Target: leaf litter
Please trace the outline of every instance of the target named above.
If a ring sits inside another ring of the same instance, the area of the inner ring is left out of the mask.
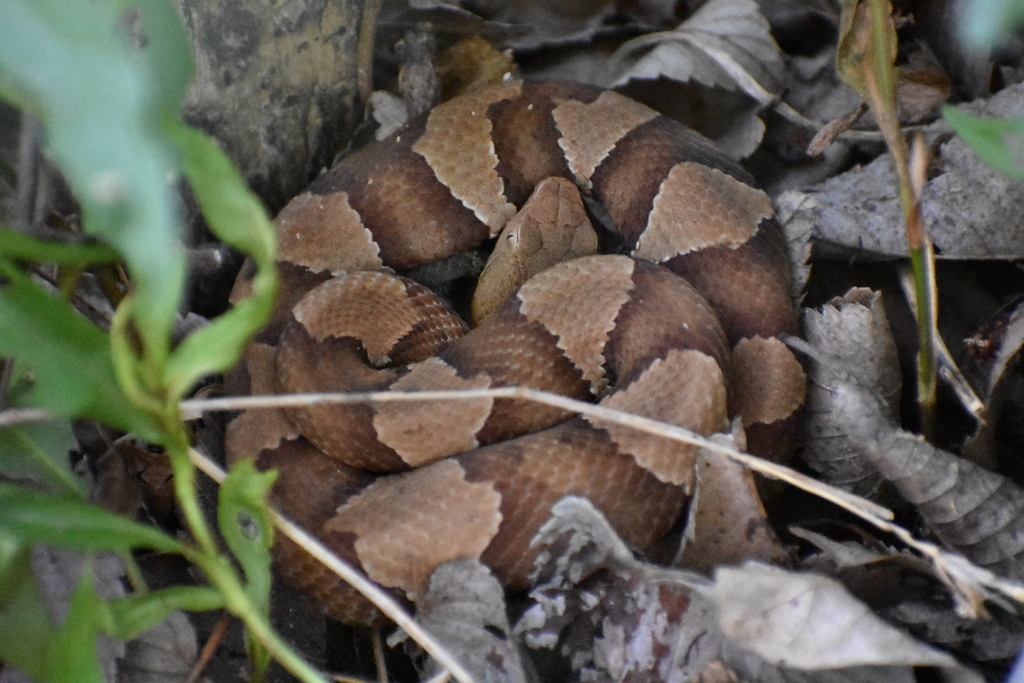
[[[501,662],[523,657],[508,646],[519,637],[532,647],[565,653],[571,669],[587,680],[622,680],[639,673],[663,680],[913,680],[912,666],[938,667],[944,680],[978,680],[975,669],[996,681],[1019,649],[1023,632],[1016,611],[1024,589],[1005,578],[1020,578],[1019,476],[1005,458],[1013,443],[1019,392],[1019,316],[1012,307],[978,330],[970,346],[981,361],[973,380],[986,409],[959,457],[962,437],[929,445],[901,427],[897,354],[907,356],[899,320],[874,292],[833,286],[828,293],[812,276],[805,315],[811,373],[808,439],[802,455],[816,477],[874,499],[859,503],[793,475],[787,481],[870,515],[890,507],[913,534],[894,526],[879,532],[821,504],[795,516],[764,476],[729,465],[709,446],[702,458],[710,473],[698,478],[697,496],[685,535],[698,575],[639,562],[573,501],[564,501],[543,540],[553,544],[532,602],[514,629],[499,620],[492,587],[477,601],[460,602],[469,595],[441,595],[425,621],[468,662],[479,652],[502,651]],[[381,19],[401,28],[403,17],[433,18],[441,52],[470,32],[516,50],[511,70],[616,85],[631,95],[644,88],[648,102],[696,124],[741,157],[761,146],[749,161],[763,186],[796,189],[775,199],[787,233],[811,235],[816,277],[832,269],[830,259],[894,259],[905,253],[891,168],[884,155],[871,162],[879,137],[865,118],[835,139],[819,158],[806,155],[806,145],[820,126],[857,108],[857,96],[835,82],[830,47],[806,27],[839,31],[835,4],[712,0],[689,14],[677,12],[684,3],[584,3],[575,14],[548,3],[513,3],[418,3]],[[1022,255],[1021,186],[989,170],[941,121],[924,128],[938,156],[929,173],[923,215],[942,259],[1002,261]],[[949,33],[952,20],[943,9],[921,9],[900,31],[899,43],[925,42],[964,100],[985,94],[1003,78],[1002,92],[962,108],[995,117],[1024,111],[1014,76],[1021,66],[965,56]],[[718,550],[731,558],[713,559],[699,545],[741,527],[760,530],[748,544],[741,533]],[[485,655],[474,679],[517,680],[518,673]],[[487,585],[486,571],[478,567],[454,567],[454,586]],[[723,510],[707,505],[722,487],[753,490]],[[746,520],[730,529],[707,521],[715,517]],[[946,339],[956,357],[965,356],[962,339]],[[743,552],[774,564],[743,563]],[[964,668],[936,647],[953,653],[972,668]],[[802,264],[807,247],[793,245]],[[993,443],[1002,443],[1001,457],[992,456]],[[875,526],[891,524],[881,513]]]

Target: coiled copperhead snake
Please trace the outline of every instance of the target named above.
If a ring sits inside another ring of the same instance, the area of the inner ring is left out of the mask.
[[[518,384],[600,402],[707,434],[727,429],[731,415],[741,418],[750,452],[778,459],[790,449],[806,387],[802,367],[776,335],[799,332],[789,292],[789,266],[769,199],[736,164],[697,133],[622,95],[584,85],[511,82],[470,92],[437,107],[390,138],[347,157],[286,206],[277,217],[283,290],[275,318],[247,354],[246,378],[252,393],[476,388]],[[228,458],[256,457],[259,465],[282,470],[273,495],[283,510],[382,585],[415,600],[435,567],[456,557],[479,557],[509,587],[523,587],[535,553],[528,543],[558,499],[569,493],[588,496],[628,543],[641,551],[655,546],[685,512],[696,449],[521,401],[484,399],[431,406],[415,403],[332,406],[243,413],[228,426]],[[568,226],[567,253],[588,253],[587,219],[576,187],[602,206],[624,242],[623,255],[585,256],[550,267],[521,285],[502,285],[473,307],[494,312],[472,331],[424,287],[393,273],[478,246],[507,228],[498,244],[526,242],[533,223],[548,221]],[[277,546],[278,568],[320,600],[329,615],[345,620],[372,621],[376,616],[338,579],[282,539]]]

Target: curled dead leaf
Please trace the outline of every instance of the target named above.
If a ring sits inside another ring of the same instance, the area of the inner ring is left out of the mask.
[[[888,415],[895,417],[898,413],[902,381],[895,343],[888,325],[880,293],[855,287],[841,298],[834,299],[817,311],[807,309],[804,314],[804,326],[808,342],[832,360],[810,358],[809,376],[807,437],[804,452],[804,460],[828,482],[860,494],[872,493],[882,480],[873,463],[861,453],[861,444],[849,437],[843,427],[845,418],[836,414],[834,388],[845,382],[853,382],[870,388],[884,397]]]
[[[916,509],[944,543],[963,554],[972,562],[1000,575],[1019,581],[1024,579],[1024,491],[1010,480],[951,453],[935,447],[920,438],[897,428],[880,398],[869,391],[853,385],[840,385],[835,391],[836,414],[845,420],[841,425],[852,440],[860,444],[864,454]]]

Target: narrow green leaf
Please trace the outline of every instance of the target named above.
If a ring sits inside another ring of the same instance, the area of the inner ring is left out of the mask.
[[[981,118],[948,105],[943,108],[943,116],[955,131],[982,160],[1000,172],[1013,178],[1024,179],[1024,116],[1001,119]]]
[[[0,606],[0,660],[19,668],[35,680],[44,681],[49,647],[55,635],[55,629],[47,616],[47,610],[42,601],[36,582],[32,576],[28,552],[20,552],[15,561],[3,567],[3,573],[0,577],[0,584],[5,584],[6,598]]]
[[[149,548],[165,552],[180,553],[185,549],[178,541],[156,529],[135,522],[113,513],[77,500],[35,492],[12,484],[0,482],[0,535],[8,535],[25,544],[46,543],[83,552],[97,552],[104,551],[127,552],[136,548]]]
[[[54,420],[49,422],[31,423],[0,429],[0,475],[15,480],[29,480],[43,484],[55,492],[70,496],[84,497],[88,492],[86,483],[72,472],[68,456],[69,451],[77,444],[69,422],[62,420]]]
[[[67,615],[51,641],[48,652],[46,680],[51,683],[105,683],[96,648],[96,638],[99,632],[104,631],[108,617],[105,604],[96,592],[92,567],[86,562],[79,584],[71,598]]]
[[[264,208],[248,188],[241,176],[214,141],[201,132],[174,121],[167,123],[169,131],[182,156],[183,169],[193,188],[210,228],[221,240],[247,254],[256,262],[258,269],[252,286],[252,295],[183,341],[175,351],[168,364],[168,374],[172,396],[180,397],[204,374],[222,372],[236,363],[244,347],[269,316],[277,289],[276,271],[273,262],[276,245],[276,234]]]
[[[29,547],[12,535],[0,532],[0,612],[20,588],[22,582],[31,575],[31,569],[29,563]]]
[[[70,3],[65,0],[6,0],[0,4],[0,95],[36,113],[44,123],[49,153],[56,159],[82,205],[85,231],[104,239],[124,256],[133,277],[133,288],[140,302],[137,328],[152,363],[161,368],[169,351],[169,333],[177,309],[185,273],[184,253],[178,241],[179,225],[168,179],[173,176],[173,157],[160,132],[158,114],[161,91],[129,43],[120,5],[112,0]]]
[[[276,471],[258,472],[251,460],[243,460],[234,465],[220,488],[218,503],[218,524],[227,545],[243,569],[246,580],[245,591],[264,619],[268,618],[271,584],[270,559],[270,548],[273,542],[273,527],[265,500],[277,476]],[[247,633],[246,644],[255,679],[270,664],[270,653]]]
[[[194,72],[194,67],[191,44],[178,12],[170,0],[118,0],[123,3],[136,5],[140,13],[141,31],[145,38],[145,48],[142,52],[150,78],[157,88],[159,104],[165,113],[177,113],[180,109]]]
[[[254,603],[264,608],[268,605],[270,585],[269,551],[273,541],[273,527],[265,500],[277,476],[277,471],[259,472],[251,460],[243,460],[234,465],[219,490],[218,507],[218,523],[222,534],[229,548],[241,565],[248,583],[247,590]]]
[[[152,419],[129,402],[118,385],[107,337],[100,330],[84,319],[67,303],[49,295],[25,276],[0,262],[0,273],[8,279],[7,285],[0,286],[0,354],[15,357],[36,373],[35,385],[23,398],[24,404],[43,407],[58,415],[70,417],[90,417],[126,431],[133,431],[143,438],[158,440],[159,433]]]
[[[67,266],[84,267],[99,263],[118,262],[120,258],[116,251],[102,244],[89,244],[77,245],[39,240],[12,229],[0,226],[0,258],[31,261],[37,263],[54,263]]]
[[[111,617],[112,629],[108,634],[118,639],[127,641],[135,638],[144,631],[161,622],[176,610],[203,611],[223,608],[224,604],[223,598],[213,589],[200,586],[177,586],[150,592],[144,595],[121,598],[108,602],[107,607]]]

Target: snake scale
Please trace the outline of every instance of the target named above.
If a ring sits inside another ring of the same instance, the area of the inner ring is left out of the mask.
[[[800,364],[777,335],[798,333],[784,243],[769,200],[744,170],[697,133],[622,95],[580,84],[513,81],[475,90],[440,105],[394,134],[343,159],[286,206],[276,218],[282,291],[274,318],[248,352],[238,380],[252,393],[480,388],[513,385],[533,387],[667,421],[707,435],[727,429],[733,417],[741,419],[749,452],[778,460],[789,452],[799,424],[806,380]],[[414,602],[436,566],[455,557],[480,558],[510,588],[523,588],[536,551],[528,543],[559,498],[572,493],[590,497],[631,547],[651,551],[684,516],[693,481],[694,448],[520,400],[485,399],[438,404],[326,405],[244,412],[227,426],[228,459],[256,458],[259,466],[281,470],[273,498],[282,509],[379,584]],[[399,273],[497,239],[500,248],[525,246],[541,223],[556,223],[568,230],[561,246],[570,259],[534,274],[517,262],[481,287],[473,310],[482,321],[472,330],[435,294]],[[381,617],[339,580],[284,539],[274,548],[279,569],[339,619],[372,623]],[[603,209],[624,245],[618,254],[596,255],[580,192]],[[235,296],[245,294],[245,274],[237,281]]]

